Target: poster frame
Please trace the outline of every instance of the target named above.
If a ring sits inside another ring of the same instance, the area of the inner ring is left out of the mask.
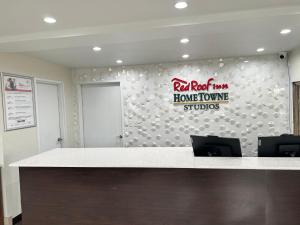
[[[33,77],[24,75],[12,74],[13,73],[0,72],[1,74],[1,82],[2,100],[3,112],[4,130],[5,132],[10,131],[25,129],[35,127],[37,126],[36,110],[35,87],[35,82]],[[6,97],[5,84],[4,77],[7,76],[19,78],[26,79],[30,80],[31,84],[32,97],[33,117],[33,121],[34,121],[33,125],[26,126],[22,126],[15,128],[8,128],[7,125],[7,121],[6,102]]]

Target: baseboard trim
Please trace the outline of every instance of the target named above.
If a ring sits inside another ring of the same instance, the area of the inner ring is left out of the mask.
[[[14,225],[18,223],[22,220],[22,214],[20,214],[18,215],[12,219],[12,224]]]

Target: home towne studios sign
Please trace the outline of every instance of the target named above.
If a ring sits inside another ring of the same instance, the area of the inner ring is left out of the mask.
[[[185,111],[194,110],[219,110],[221,104],[225,104],[229,103],[229,93],[226,91],[229,89],[229,85],[227,83],[221,84],[217,83],[214,78],[209,78],[206,83],[201,83],[195,80],[189,81],[177,78],[172,79],[174,94],[174,105],[183,105]]]

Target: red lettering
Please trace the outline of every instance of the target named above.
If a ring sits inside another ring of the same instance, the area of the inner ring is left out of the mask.
[[[186,85],[187,86],[182,85],[182,91],[189,91],[190,89],[190,84]]]
[[[179,93],[180,89],[179,91],[180,85],[180,83],[178,82],[174,82],[173,86],[174,84],[174,91],[178,91]]]
[[[214,81],[214,78],[210,78],[207,82],[207,90],[208,92],[210,85],[211,87],[211,82]]]
[[[192,81],[191,82],[191,90],[193,91],[197,91],[198,89],[198,82],[194,80]]]
[[[216,90],[223,89],[228,89],[229,87],[230,86],[226,83],[222,84],[214,84],[214,78],[212,78],[208,79],[206,83],[202,84],[199,83],[195,80],[190,81],[192,82],[188,82],[184,80],[177,78],[173,78],[175,79],[172,79],[174,91],[178,92],[197,91],[204,91],[202,90],[208,91],[211,87]]]
[[[229,85],[227,84],[223,84],[222,90],[223,89],[228,89],[229,87]]]
[[[207,90],[207,85],[205,84],[201,85],[199,85],[201,91],[202,90]]]

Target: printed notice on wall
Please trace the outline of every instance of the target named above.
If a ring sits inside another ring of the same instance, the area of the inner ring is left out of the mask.
[[[21,76],[3,73],[2,74],[2,85],[4,114],[5,128],[6,131],[27,128],[32,127],[36,125],[35,112],[34,96],[33,79],[30,77]]]

